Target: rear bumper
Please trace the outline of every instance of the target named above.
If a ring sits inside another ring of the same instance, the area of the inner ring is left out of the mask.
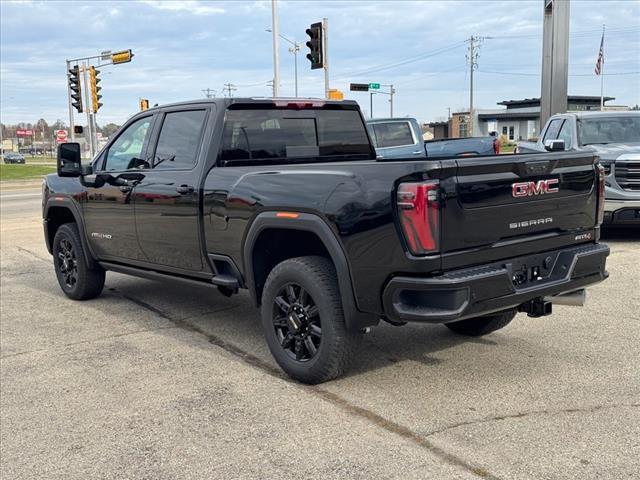
[[[609,247],[603,244],[589,244],[510,259],[478,267],[452,271],[437,277],[428,278],[399,276],[391,279],[383,291],[383,303],[386,316],[393,321],[404,322],[447,323],[516,307],[538,297],[547,297],[573,291],[606,279],[608,275],[605,269],[606,258],[609,254]]]

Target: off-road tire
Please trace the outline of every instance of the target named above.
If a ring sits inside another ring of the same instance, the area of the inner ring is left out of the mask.
[[[341,376],[348,370],[362,340],[362,333],[352,332],[346,329],[341,299],[335,270],[331,261],[323,257],[315,256],[306,256],[288,259],[276,265],[267,277],[261,299],[261,316],[266,338],[270,351],[281,368],[291,377],[303,383],[318,384]],[[287,351],[278,335],[282,335],[283,330],[277,330],[276,318],[282,311],[275,300],[289,284],[303,288],[317,309],[321,330],[319,345],[314,355],[302,362],[292,357],[292,353]]]
[[[97,297],[102,292],[105,281],[105,270],[99,267],[91,269],[87,264],[85,254],[76,224],[67,222],[59,227],[54,237],[52,250],[54,263],[54,267],[59,284],[66,296],[74,300],[87,300]],[[66,264],[62,256],[67,258]],[[74,271],[70,273],[69,268]]]
[[[514,309],[480,317],[476,317],[455,322],[445,324],[448,328],[457,334],[476,337],[486,335],[502,328],[509,324],[518,312]]]

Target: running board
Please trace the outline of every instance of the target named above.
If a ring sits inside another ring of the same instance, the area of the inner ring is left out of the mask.
[[[157,272],[158,271],[144,269],[128,266],[107,262],[98,262],[100,266],[106,270],[153,280],[161,280],[159,281],[170,280],[177,281],[188,284],[209,287],[214,286],[211,279],[207,279],[199,280],[175,275]]]

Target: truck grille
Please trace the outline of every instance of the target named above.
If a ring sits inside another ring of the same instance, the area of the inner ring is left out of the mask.
[[[620,187],[625,190],[640,191],[640,160],[635,160],[631,161],[616,161],[615,166],[615,178]]]

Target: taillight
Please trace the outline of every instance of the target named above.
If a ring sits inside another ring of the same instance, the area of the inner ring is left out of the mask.
[[[400,222],[405,239],[411,253],[415,255],[421,255],[438,251],[439,247],[439,226],[440,222],[438,198],[438,181],[419,183],[400,183],[397,194],[397,203]]]
[[[598,173],[598,196],[597,219],[597,225],[601,225],[604,220],[605,192],[605,171],[602,165],[598,163],[596,166]]]
[[[500,153],[500,142],[498,138],[495,138],[493,142],[494,151],[495,155],[499,155]]]

